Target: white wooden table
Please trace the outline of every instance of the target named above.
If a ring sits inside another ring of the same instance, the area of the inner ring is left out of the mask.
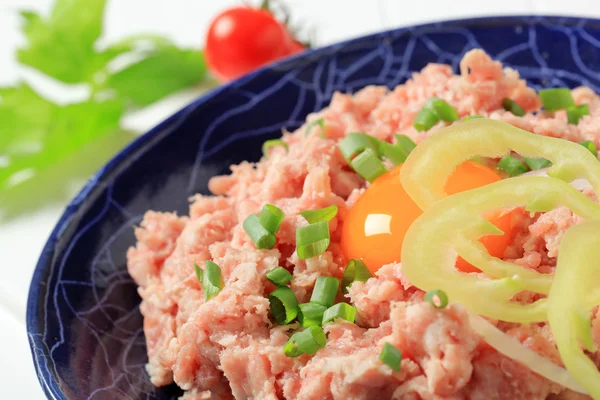
[[[449,1],[443,0],[420,0],[415,2],[403,0],[287,0],[295,18],[314,24],[318,33],[317,45],[322,45],[380,30],[434,20],[489,15],[530,14],[572,15],[600,17],[600,2],[593,0],[509,0],[494,1],[468,0]],[[25,330],[25,308],[30,278],[41,248],[68,200],[58,203],[48,204],[42,209],[0,225],[0,371],[0,399],[11,399],[15,398],[33,400],[44,398],[34,373]],[[201,47],[209,21],[219,10],[242,1],[226,0],[108,0],[109,4],[105,25],[105,40],[112,41],[129,34],[153,31],[169,35],[182,45]],[[24,39],[19,35],[17,9],[27,8],[47,12],[53,0],[0,0],[0,85],[10,84],[20,77],[24,77],[49,97],[66,101],[77,97],[77,90],[69,90],[56,83],[45,81],[31,72],[18,67],[14,58],[14,50]],[[142,112],[127,119],[127,126],[143,132],[198,95],[193,91],[174,96]]]

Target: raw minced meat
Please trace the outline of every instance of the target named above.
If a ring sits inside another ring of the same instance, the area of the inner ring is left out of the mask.
[[[504,67],[478,49],[465,54],[458,76],[446,65],[430,64],[404,84],[393,89],[370,86],[352,95],[336,92],[329,107],[308,117],[308,122],[324,118],[324,130],[316,124],[307,136],[304,127],[282,136],[290,149],[272,148],[268,159],[232,166],[230,175],[214,177],[208,186],[214,195],[193,197],[188,217],[149,211],[135,233],[139,243],[127,252],[129,272],[139,286],[149,360],[147,370],[154,385],[175,383],[185,391],[184,400],[217,399],[299,400],[350,399],[454,400],[463,399],[578,399],[587,398],[563,389],[492,349],[470,329],[464,308],[456,304],[438,311],[422,301],[424,294],[403,277],[401,263],[385,265],[368,281],[354,283],[345,299],[358,308],[357,323],[333,323],[324,327],[328,335],[327,345],[312,357],[287,358],[282,350],[289,337],[288,328],[274,325],[269,316],[268,293],[275,288],[264,275],[279,264],[294,273],[291,287],[300,302],[308,301],[317,276],[341,276],[346,263],[339,244],[344,216],[368,185],[349,168],[336,146],[347,133],[361,131],[391,142],[395,133],[405,134],[418,143],[445,125],[441,122],[425,133],[416,132],[411,123],[427,99],[435,96],[445,100],[463,116],[477,114],[504,121],[533,133],[576,141],[591,140],[600,146],[600,98],[588,88],[576,88],[572,93],[577,103],[588,103],[591,115],[583,117],[578,125],[568,125],[565,112],[550,113],[539,112],[540,100],[515,71]],[[554,270],[558,244],[566,228],[581,221],[568,210],[560,208],[544,214],[514,213],[518,232],[505,254],[506,259],[546,274]],[[304,261],[295,254],[295,229],[306,224],[298,212],[333,205],[340,207],[337,216],[330,222],[331,244],[327,252]],[[275,205],[286,213],[273,250],[258,250],[242,228],[243,220],[267,203]],[[499,327],[531,349],[559,363],[557,351],[547,324],[526,326],[498,322]],[[194,262],[200,265],[211,259],[221,267],[225,287],[207,303],[194,273]],[[384,342],[389,342],[405,352],[400,372],[395,372],[377,360]],[[521,118],[503,110],[500,102],[508,96],[530,113]],[[595,342],[600,342],[600,317],[592,319]],[[525,303],[536,297],[525,293],[517,299]],[[599,353],[591,356],[600,364]]]

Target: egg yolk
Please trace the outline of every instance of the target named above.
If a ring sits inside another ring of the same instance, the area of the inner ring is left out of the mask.
[[[399,261],[405,234],[412,223],[423,213],[405,191],[400,180],[401,165],[380,177],[364,192],[350,209],[343,225],[341,244],[345,256],[349,259],[362,259],[373,273],[384,265]],[[493,169],[472,161],[467,161],[457,167],[448,180],[445,189],[449,195],[479,187],[501,180],[501,178]],[[480,239],[492,256],[501,257],[512,239],[512,213],[497,212],[485,216],[489,220],[506,234],[485,236]],[[456,267],[465,272],[480,271],[459,257]]]

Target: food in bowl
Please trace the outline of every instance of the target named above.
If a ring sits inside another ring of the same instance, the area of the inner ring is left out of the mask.
[[[135,231],[138,245],[128,251],[128,270],[139,287],[149,361],[146,368],[154,385],[176,384],[184,390],[183,399],[576,399],[599,398],[600,330],[598,273],[589,265],[595,249],[592,233],[600,214],[593,188],[600,189],[596,147],[600,134],[600,98],[588,88],[533,90],[514,71],[489,58],[482,50],[472,50],[462,59],[460,75],[454,75],[450,66],[431,64],[396,89],[370,86],[353,95],[336,93],[329,107],[310,116],[304,126],[264,145],[262,160],[233,166],[231,175],[214,177],[208,186],[214,196],[197,195],[191,201],[189,217],[150,210]]]

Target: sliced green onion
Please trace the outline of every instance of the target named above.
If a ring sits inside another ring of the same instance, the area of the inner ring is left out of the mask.
[[[322,325],[323,315],[328,307],[316,303],[310,302],[308,303],[304,303],[299,305],[300,310],[298,316],[298,320],[303,328],[307,328],[313,325]]]
[[[308,136],[312,130],[315,126],[320,126],[322,133],[321,132],[321,137],[325,137],[325,122],[324,118],[320,118],[318,119],[313,121],[307,124],[305,130],[305,136]]]
[[[334,304],[338,289],[339,285],[339,281],[337,278],[326,276],[317,277],[316,281],[311,297],[310,301],[327,307],[331,307]]]
[[[254,243],[258,249],[270,249],[274,247],[276,243],[276,239],[274,234],[266,229],[260,222],[260,218],[257,214],[252,214],[246,218],[246,219],[243,223],[243,228]]]
[[[433,110],[423,107],[416,116],[413,122],[413,125],[417,131],[421,132],[422,131],[426,131],[432,128],[435,124],[439,122],[439,118],[438,117]]]
[[[206,261],[206,269],[202,270],[197,264],[194,264],[195,273],[198,279],[202,286],[206,301],[218,294],[223,287],[221,271],[219,266],[215,263],[211,261]]]
[[[434,307],[438,309],[442,309],[446,307],[449,302],[447,294],[443,291],[438,289],[433,290],[429,291],[424,295],[424,300],[430,303]],[[437,297],[438,302],[435,301]]]
[[[372,183],[377,178],[387,172],[386,168],[378,157],[377,153],[372,149],[366,149],[350,162],[351,167],[362,177]]]
[[[346,303],[338,303],[328,308],[323,315],[322,322],[323,325],[329,322],[331,322],[338,318],[340,318],[353,323],[357,312],[356,308]]]
[[[303,352],[299,350],[297,344],[293,341],[290,339],[285,345],[283,349],[285,355],[289,357],[294,358],[299,356],[303,354]]]
[[[432,110],[439,119],[448,122],[453,122],[458,120],[459,116],[455,108],[445,101],[439,98],[435,97],[426,101],[424,108]]]
[[[269,281],[278,286],[285,286],[293,279],[293,275],[289,271],[284,268],[280,266],[270,271],[266,275],[266,277]]]
[[[321,209],[312,210],[308,210],[300,212],[300,216],[301,215],[311,224],[319,222],[324,221],[328,222],[336,216],[338,211],[338,206],[332,205]]]
[[[275,320],[281,325],[288,324],[296,318],[298,314],[298,304],[297,299],[293,291],[288,287],[283,286],[277,289],[269,294],[268,298],[269,298],[271,312]]]
[[[284,347],[284,353],[290,357],[295,357],[301,354],[313,355],[320,349],[326,346],[326,336],[322,328],[317,325],[313,325],[308,328],[291,336],[288,342]],[[294,344],[290,346],[290,342]]]
[[[595,145],[592,141],[583,141],[578,143],[588,149],[593,155],[597,157],[597,149]]]
[[[339,142],[339,149],[345,159],[349,163],[356,156],[361,153],[366,149],[371,148],[369,149],[377,150],[377,139],[371,136],[361,133],[350,133]]]
[[[502,102],[502,106],[506,111],[510,111],[513,115],[522,117],[526,114],[525,110],[517,103],[513,100],[508,98],[505,98]]]
[[[284,219],[284,215],[283,211],[274,205],[266,204],[261,211],[259,217],[259,221],[262,226],[269,232],[273,234],[277,233]]]
[[[544,158],[528,158],[524,157],[523,159],[527,165],[531,170],[538,170],[544,168],[546,168],[552,166],[552,162]]]
[[[540,90],[539,94],[543,107],[548,111],[554,111],[564,109],[566,109],[575,105],[570,89],[566,88],[553,88],[549,89]]]
[[[588,104],[582,104],[582,105],[570,107],[567,110],[567,115],[568,123],[571,124],[577,125],[582,117],[586,115],[590,115],[589,110]]]
[[[316,256],[325,252],[329,246],[330,242],[329,226],[327,221],[322,221],[310,225],[298,228],[296,232],[296,236],[297,254],[300,259],[307,259]]]
[[[273,147],[281,146],[285,149],[286,153],[289,149],[289,148],[288,144],[284,141],[280,139],[271,139],[273,140],[268,140],[264,142],[262,148],[263,156],[268,159],[268,150]]]
[[[469,115],[471,116],[467,116],[463,118],[463,121],[468,121],[474,119],[478,119],[485,118],[481,115]]]
[[[500,161],[497,166],[497,168],[504,171],[511,177],[517,176],[522,174],[528,171],[528,167],[524,164],[518,159],[510,155],[505,155]]]
[[[379,357],[380,362],[381,361],[397,372],[400,371],[402,359],[402,353],[399,349],[387,342],[386,342],[383,347]]]
[[[348,263],[344,271],[342,278],[342,293],[348,293],[348,288],[356,281],[360,281],[365,282],[373,276],[370,271],[362,260],[358,259],[351,259]]]
[[[395,135],[397,142],[396,144],[392,144],[382,141],[381,140],[379,146],[380,154],[384,157],[388,159],[396,166],[403,163],[411,152],[417,146],[408,136],[404,135]]]

